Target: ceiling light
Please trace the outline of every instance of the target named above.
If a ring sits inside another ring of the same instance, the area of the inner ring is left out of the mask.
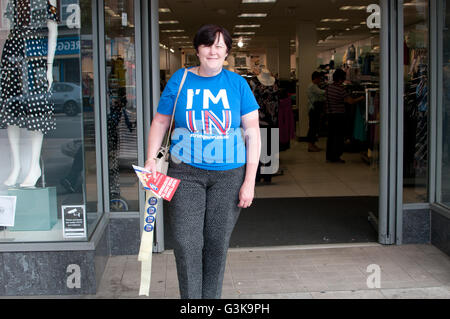
[[[366,8],[366,6],[343,6],[338,9],[340,10],[344,10],[342,11],[351,10],[365,10]]]
[[[176,20],[169,20],[167,21],[159,21],[159,24],[177,24],[180,22]]]
[[[257,24],[254,24],[250,25],[236,25],[235,28],[258,28],[262,25]]]
[[[173,53],[175,53],[175,51],[171,48],[170,47],[170,52]]]
[[[405,3],[402,5],[406,7],[421,6],[426,6],[427,4],[427,2],[418,2],[413,1],[413,2]]]
[[[184,32],[186,31],[181,29],[178,29],[174,30],[161,30],[161,32],[166,33],[179,33]]]
[[[186,36],[172,36],[168,38],[175,39],[187,39],[190,37]]]
[[[254,32],[235,32],[234,35],[253,35],[256,33]]]
[[[350,19],[344,18],[325,18],[320,21],[322,22],[345,22],[349,20]]]
[[[316,30],[321,31],[331,30],[331,28],[327,27],[317,27]]]
[[[241,48],[245,45],[244,44],[242,40],[239,40],[239,42],[237,44],[238,47]]]
[[[242,3],[272,3],[276,2],[276,0],[242,0]]]
[[[172,11],[168,8],[159,8],[159,12],[162,13],[168,13]]]
[[[243,13],[237,16],[240,18],[263,18],[267,16],[267,13]]]

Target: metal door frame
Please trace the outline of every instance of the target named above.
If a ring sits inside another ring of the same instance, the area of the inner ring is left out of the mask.
[[[379,243],[387,245],[396,244],[401,244],[402,240],[403,212],[403,137],[404,133],[403,118],[404,103],[403,98],[404,87],[403,68],[403,56],[404,50],[403,45],[404,37],[403,0],[380,0],[381,12],[380,46],[381,50],[380,61],[381,65],[380,74],[380,169],[379,223],[378,227]]]
[[[145,198],[145,193],[139,189],[139,203],[140,207],[139,211],[115,212],[111,212],[110,207],[109,171],[108,156],[107,106],[107,87],[106,58],[105,51],[106,47],[105,36],[105,0],[98,0],[97,5],[98,35],[98,40],[99,64],[98,68],[99,80],[99,95],[100,105],[104,106],[100,110],[100,135],[102,136],[101,143],[101,151],[103,159],[102,172],[103,198],[103,206],[105,213],[109,214],[109,218],[139,218],[141,209],[142,202],[141,198]],[[136,78],[136,98],[137,128],[138,161],[138,165],[144,164],[144,152],[143,148],[144,142],[144,133],[145,129],[138,119],[143,119],[144,105],[143,98],[143,71],[137,66],[135,76]],[[141,0],[132,0],[134,5],[135,27],[135,52],[136,66],[142,65],[144,59],[141,40],[142,36]]]
[[[378,236],[379,243],[387,245],[392,244],[401,244],[402,233],[403,197],[403,90],[404,85],[403,76],[403,0],[380,0],[381,16],[380,41],[380,171],[379,191]],[[151,88],[150,93],[144,97],[144,103],[153,106],[144,110],[144,130],[148,131],[159,100],[159,67],[151,67],[159,65],[159,33],[158,16],[159,0],[151,1],[150,6],[143,4],[141,13],[148,22],[144,23],[143,34],[150,34],[150,42],[143,45],[144,56],[149,57],[149,61],[143,61],[149,75],[144,76],[144,87]],[[164,250],[163,216],[162,211],[158,215],[156,229],[160,229],[156,233],[154,251],[159,252]],[[145,211],[141,208],[141,221]]]
[[[159,1],[155,0],[149,1],[145,0],[141,0],[141,12],[135,16],[141,16],[142,26],[142,30],[140,39],[142,43],[141,47],[142,53],[142,68],[143,94],[143,114],[142,119],[143,135],[143,152],[139,158],[139,162],[140,166],[144,166],[147,151],[148,135],[152,120],[156,112],[160,96],[160,70],[159,41]],[[158,204],[157,217],[155,222],[154,237],[154,243],[153,252],[164,252],[164,217],[163,210],[164,204],[162,200],[159,206]],[[141,190],[139,199],[140,205],[140,231],[142,235],[143,223],[145,213],[145,192]]]

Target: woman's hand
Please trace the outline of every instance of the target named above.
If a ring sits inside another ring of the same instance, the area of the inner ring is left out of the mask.
[[[244,181],[244,182],[241,187],[239,194],[239,198],[240,202],[239,201],[238,207],[242,208],[246,208],[251,207],[254,196],[255,185],[255,181]]]
[[[156,163],[155,159],[151,158],[145,162],[145,166],[144,168],[148,171],[150,171],[154,180],[156,180]]]
[[[156,178],[156,160],[155,158],[162,143],[165,134],[170,125],[171,119],[171,115],[163,115],[157,112],[151,124],[150,131],[148,136],[147,155],[147,159],[144,168],[147,170],[151,171],[154,181]]]

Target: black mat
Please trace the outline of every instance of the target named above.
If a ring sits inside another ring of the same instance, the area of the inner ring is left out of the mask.
[[[377,217],[378,207],[378,197],[336,197],[322,198],[286,198],[256,199],[251,208],[242,210],[230,242],[230,247],[249,247],[320,244],[378,242],[378,234],[368,219],[370,211]],[[165,217],[165,249],[172,249],[173,247],[168,213]]]

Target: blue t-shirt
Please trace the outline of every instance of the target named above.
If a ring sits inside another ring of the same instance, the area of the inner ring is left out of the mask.
[[[224,69],[214,77],[204,77],[188,72],[177,103],[174,121],[174,130],[171,141],[171,155],[185,163],[202,169],[213,170],[228,170],[243,166],[246,162],[246,149],[241,128],[241,117],[259,108],[255,98],[246,80],[242,76]],[[180,69],[174,73],[168,82],[161,96],[157,112],[164,115],[172,115],[174,104],[185,69]]]

